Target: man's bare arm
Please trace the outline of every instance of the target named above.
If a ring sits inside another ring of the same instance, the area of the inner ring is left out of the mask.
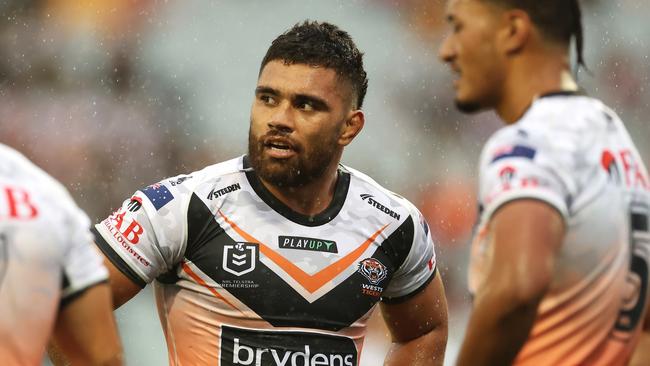
[[[111,321],[113,321],[112,310],[117,309],[136,295],[142,289],[126,276],[95,246],[95,250],[103,257],[103,262],[109,273],[109,283],[102,286],[108,299]],[[64,338],[69,338],[65,334],[55,332],[53,336],[52,340],[48,346],[48,354],[52,362],[56,365],[60,365],[77,364],[76,352],[73,347],[64,346],[66,342]],[[95,339],[101,343],[103,338],[101,336]],[[91,342],[94,338],[86,338]],[[82,365],[88,363],[78,363]],[[114,365],[110,363],[106,365]]]
[[[96,247],[96,249],[103,259],[104,266],[108,269],[109,275],[109,283],[112,295],[112,299],[114,308],[115,310],[139,293],[142,288],[126,276]]]
[[[439,272],[427,287],[413,297],[401,303],[395,304],[381,304],[381,310],[393,340],[393,344],[385,360],[385,366],[398,366],[443,365],[445,351],[447,340],[447,304],[443,286]]]
[[[458,360],[458,365],[510,365],[515,358],[528,337],[536,316],[538,306],[551,284],[556,256],[563,241],[565,230],[563,218],[554,208],[543,202],[530,199],[523,199],[508,203],[495,213],[490,223],[488,238],[492,254],[485,280],[479,287],[474,299],[474,307]]]
[[[89,288],[62,308],[58,314],[53,335],[52,345],[56,352],[50,352],[55,364],[118,366],[123,364],[123,354],[113,314],[110,290],[108,284],[100,284]]]

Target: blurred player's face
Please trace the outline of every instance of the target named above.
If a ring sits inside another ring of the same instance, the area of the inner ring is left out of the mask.
[[[449,0],[447,8],[447,20],[453,28],[440,47],[439,53],[440,59],[449,64],[452,70],[458,76],[453,85],[456,91],[456,104],[461,111],[468,112],[474,112],[482,109],[494,107],[499,99],[504,75],[504,64],[497,45],[497,33],[501,13],[496,7],[478,0]]]
[[[302,186],[322,177],[328,169],[339,162],[343,147],[341,136],[345,128],[345,121],[351,110],[350,96],[351,88],[339,78],[334,70],[321,67],[314,67],[302,64],[285,65],[283,61],[270,61],[263,69],[259,77],[251,113],[251,123],[249,133],[249,156],[251,164],[260,178],[273,185],[283,187],[291,187]]]

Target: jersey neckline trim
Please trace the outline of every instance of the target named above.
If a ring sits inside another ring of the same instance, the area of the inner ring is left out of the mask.
[[[338,176],[332,201],[326,209],[319,213],[313,216],[304,215],[293,210],[279,200],[262,184],[257,175],[251,166],[247,154],[243,158],[243,167],[248,181],[255,192],[261,199],[275,211],[284,217],[300,225],[312,227],[326,224],[335,218],[341,210],[345,202],[349,188],[351,178],[349,173],[340,166],[338,170]]]
[[[540,95],[537,99],[560,96],[583,96],[587,95],[583,92],[578,90],[571,91],[573,90],[562,90],[558,91],[550,92]]]

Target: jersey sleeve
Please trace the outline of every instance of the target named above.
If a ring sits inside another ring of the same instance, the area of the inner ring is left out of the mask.
[[[64,238],[68,243],[63,258],[63,267],[61,297],[62,304],[66,304],[89,288],[99,283],[105,282],[108,278],[108,272],[104,265],[101,257],[95,250],[92,243],[92,235],[90,231],[90,221],[86,215],[79,209],[75,207],[68,216],[66,223],[69,229]]]
[[[398,303],[406,300],[414,296],[426,287],[435,276],[437,271],[434,245],[428,225],[426,221],[419,211],[413,207],[414,213],[409,217],[411,228],[411,235],[407,234],[401,237],[411,242],[405,244],[411,247],[402,264],[395,273],[387,287],[382,294],[382,301],[386,303]]]
[[[509,128],[494,136],[486,145],[481,157],[480,186],[479,193],[483,218],[490,218],[498,208],[511,201],[519,199],[535,199],[545,202],[557,210],[566,220],[568,216],[572,198],[575,194],[576,185],[571,178],[572,160],[575,153],[575,141],[562,135],[556,135],[555,140],[551,141],[542,131],[532,131],[521,128]]]
[[[185,246],[187,220],[185,218],[186,204],[184,195],[169,181],[165,181],[147,187],[134,193],[132,197],[124,201],[121,207],[107,218],[95,226],[94,231],[96,238],[96,243],[106,256],[118,269],[135,283],[142,287],[151,282],[161,274],[168,272],[182,259]]]

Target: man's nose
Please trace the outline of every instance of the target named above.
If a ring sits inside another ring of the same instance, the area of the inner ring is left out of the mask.
[[[269,128],[277,130],[281,132],[288,133],[293,132],[295,125],[295,117],[293,109],[291,105],[288,101],[282,101],[274,110],[268,123]]]
[[[451,43],[450,36],[446,36],[439,48],[438,52],[438,56],[441,61],[445,63],[447,63],[452,62],[455,56],[455,53]]]

